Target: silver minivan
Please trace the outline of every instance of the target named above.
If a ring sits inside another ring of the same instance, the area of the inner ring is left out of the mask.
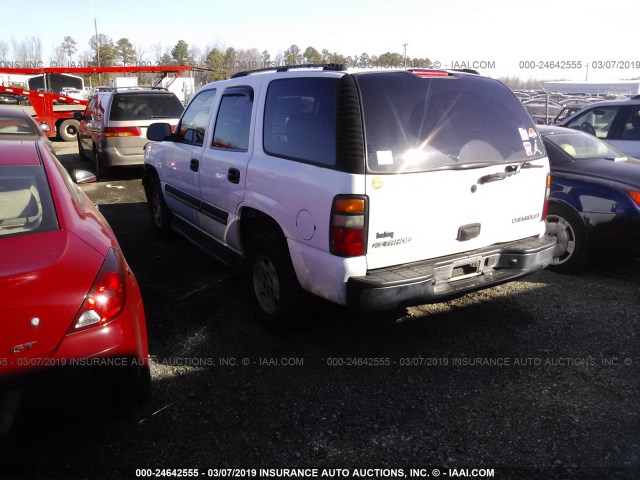
[[[96,92],[83,113],[77,112],[75,118],[80,122],[78,134],[78,145],[80,157],[87,160],[93,160],[97,177],[103,177],[112,167],[136,165],[142,165],[144,161],[143,149],[147,141],[146,135],[147,127],[152,123],[160,121],[169,123],[172,127],[176,125],[184,109],[183,105],[175,94],[165,89],[146,87],[128,87]]]

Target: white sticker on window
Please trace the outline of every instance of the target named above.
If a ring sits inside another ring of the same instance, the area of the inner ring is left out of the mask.
[[[377,155],[377,159],[378,165],[393,165],[393,156],[391,151],[378,151],[376,153]]]
[[[523,142],[523,146],[526,152],[527,156],[532,156],[533,154],[531,143],[528,140],[527,142]]]
[[[526,141],[530,139],[529,138],[528,132],[526,128],[518,128],[522,141]]]

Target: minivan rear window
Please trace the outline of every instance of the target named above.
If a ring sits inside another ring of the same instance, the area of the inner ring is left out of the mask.
[[[179,99],[172,93],[139,93],[127,93],[117,94],[114,96],[109,118],[113,121],[141,120],[170,119],[178,118],[182,115],[184,108]]]
[[[423,78],[408,72],[354,74],[359,86],[364,117],[368,171],[375,173],[398,173],[462,167],[474,164],[488,164],[530,160],[544,156],[544,148],[531,119],[514,95],[503,84],[487,78],[457,74],[447,77]]]

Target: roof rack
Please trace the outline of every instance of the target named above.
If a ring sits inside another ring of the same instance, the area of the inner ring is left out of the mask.
[[[461,69],[448,69],[451,71],[455,71],[470,74],[480,75],[480,74],[477,70],[473,69],[463,68]]]
[[[321,64],[315,64],[286,65],[263,68],[252,70],[238,72],[232,75],[231,78],[236,78],[246,76],[251,74],[270,71],[274,71],[278,73],[287,71],[291,69],[319,68],[330,71],[345,71],[346,69],[345,65],[333,63]]]
[[[136,86],[132,86],[112,87],[101,87],[100,92],[117,92],[131,90],[131,91],[142,90],[159,90],[168,91],[166,87],[152,86],[147,86],[140,85]]]

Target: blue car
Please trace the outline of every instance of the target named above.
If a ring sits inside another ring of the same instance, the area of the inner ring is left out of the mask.
[[[601,140],[584,132],[566,128],[540,126],[538,129],[550,160],[552,181],[547,221],[547,233],[557,238],[551,270],[566,273],[576,271],[586,264],[592,252],[599,248],[640,250],[640,160],[628,157]]]

